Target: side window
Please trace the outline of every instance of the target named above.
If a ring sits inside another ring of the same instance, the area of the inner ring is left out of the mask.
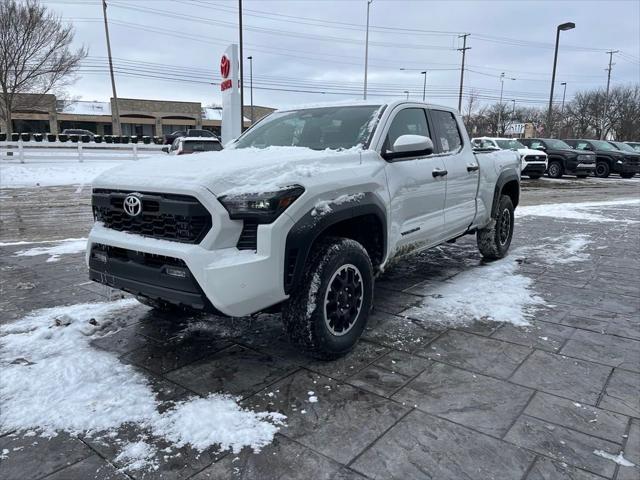
[[[430,137],[425,111],[421,108],[407,108],[398,113],[393,120],[389,128],[383,149],[390,150],[399,136],[408,134],[419,135]]]
[[[591,148],[587,142],[577,142],[574,148],[578,149],[579,150],[591,150]]]
[[[434,122],[437,133],[437,139],[440,146],[440,151],[443,153],[456,152],[462,147],[462,140],[455,117],[451,112],[436,110],[432,110],[431,115]]]
[[[537,140],[534,140],[530,142],[530,148],[535,149],[540,148],[538,147],[544,146],[541,141]]]

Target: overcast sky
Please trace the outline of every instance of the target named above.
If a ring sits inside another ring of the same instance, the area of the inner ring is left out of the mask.
[[[465,94],[473,89],[487,102],[496,101],[500,94],[500,73],[505,71],[503,102],[515,99],[518,105],[541,106],[548,100],[556,25],[571,20],[577,28],[561,33],[555,100],[562,100],[562,82],[567,82],[567,101],[578,90],[606,86],[607,49],[620,50],[613,58],[612,85],[640,83],[640,1],[428,1],[372,0],[370,21],[369,72],[369,98],[388,98],[408,95],[421,100],[423,85],[422,70],[427,70],[427,101],[457,107],[461,54],[461,33],[468,33],[467,70],[465,74]],[[253,56],[254,103],[258,105],[276,106],[362,97],[366,10],[366,0],[319,1],[315,0],[244,0],[244,56]],[[228,44],[238,41],[237,0],[108,0],[112,51],[117,68],[116,81],[119,97],[167,100],[199,101],[205,105],[219,103],[219,59]],[[89,54],[76,83],[67,90],[70,95],[85,100],[108,100],[111,96],[101,4],[99,0],[45,0],[47,5],[76,27],[75,44],[88,46]],[[249,105],[249,62],[245,62],[245,103]]]

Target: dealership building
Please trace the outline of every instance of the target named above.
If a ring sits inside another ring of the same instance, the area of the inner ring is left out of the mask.
[[[75,101],[59,100],[53,94],[39,95],[19,95],[12,112],[12,124],[14,132],[60,133],[63,129],[72,128],[85,129],[98,134],[108,135],[113,133],[113,97],[109,102],[89,101]],[[183,102],[175,101],[117,98],[122,135],[137,135],[160,136],[179,130],[194,128],[211,130],[219,135],[222,122],[222,107],[204,107],[198,102]],[[275,109],[254,105],[255,122]],[[251,107],[244,106],[244,127],[251,126]],[[4,125],[0,124],[0,131],[5,131]]]

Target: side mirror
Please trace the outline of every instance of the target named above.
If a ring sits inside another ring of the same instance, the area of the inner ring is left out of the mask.
[[[538,146],[534,148],[537,150],[543,151],[547,150],[545,149],[547,148],[541,145]]]
[[[393,150],[391,151],[384,152],[383,157],[387,160],[391,160],[403,158],[422,156],[428,155],[432,153],[434,148],[432,140],[428,137],[419,135],[407,134],[397,138],[393,145]]]
[[[166,145],[162,147],[162,150],[163,152],[168,154],[169,152],[169,147],[170,146]]]

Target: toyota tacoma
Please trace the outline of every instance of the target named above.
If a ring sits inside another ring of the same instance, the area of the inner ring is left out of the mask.
[[[561,140],[544,138],[530,138],[528,139],[520,139],[520,142],[532,149],[543,151],[548,155],[548,162],[547,175],[552,178],[560,178],[567,174],[574,175],[579,178],[585,178],[590,174],[594,172],[596,165],[596,155],[587,151],[577,151],[568,144]]]
[[[500,149],[517,151],[521,159],[521,174],[526,175],[532,179],[540,179],[547,169],[548,163],[547,153],[538,150],[530,149],[517,140],[508,138],[484,137],[477,137],[472,139],[472,143],[475,148],[486,149]]]
[[[474,151],[459,114],[450,108],[398,100],[390,103],[355,103],[277,111],[260,121],[219,152],[202,153],[183,162],[182,157],[134,162],[105,172],[93,182],[92,203],[95,222],[88,241],[87,259],[91,279],[135,295],[141,302],[158,309],[198,309],[228,316],[244,316],[263,311],[279,311],[291,342],[314,357],[337,358],[350,350],[363,332],[373,303],[374,279],[394,259],[474,233],[481,253],[485,259],[499,259],[508,252],[514,228],[514,211],[520,196],[520,157],[512,151]]]

